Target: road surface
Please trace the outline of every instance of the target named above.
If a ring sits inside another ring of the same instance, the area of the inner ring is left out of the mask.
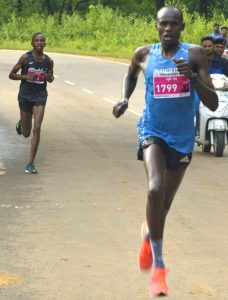
[[[0,299],[9,300],[132,300],[148,299],[148,289],[149,273],[142,273],[138,270],[137,255],[140,243],[140,226],[145,217],[146,191],[147,187],[144,169],[142,163],[136,160],[137,143],[136,138],[136,125],[143,106],[143,78],[140,79],[129,109],[123,117],[117,120],[112,117],[112,105],[119,100],[122,78],[128,68],[126,64],[102,59],[59,54],[50,54],[55,62],[55,82],[48,86],[49,98],[42,130],[42,137],[36,163],[39,173],[35,175],[24,174],[25,165],[28,161],[30,140],[16,135],[15,125],[19,117],[17,103],[18,81],[8,80],[8,74],[12,67],[23,52],[0,50],[0,92],[1,98],[0,123]],[[212,154],[203,153],[196,147],[193,160],[175,200],[166,224],[164,251],[165,262],[170,270],[168,278],[170,293],[169,300],[225,300],[228,283],[228,213],[228,191],[227,186],[228,154],[226,150],[223,158],[217,158]]]

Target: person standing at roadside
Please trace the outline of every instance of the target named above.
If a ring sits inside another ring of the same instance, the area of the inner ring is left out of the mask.
[[[221,26],[221,32],[222,38],[226,40],[225,49],[228,49],[228,27],[227,26],[223,26],[222,28]]]
[[[223,56],[225,48],[226,42],[227,41],[223,38],[218,38],[214,40],[214,52],[221,57]]]
[[[47,82],[51,83],[54,79],[53,70],[53,60],[43,52],[46,42],[46,38],[43,33],[37,32],[32,37],[32,51],[27,52],[23,55],[22,55],[17,63],[10,72],[9,78],[13,80],[21,80],[18,97],[18,101],[20,110],[20,119],[16,125],[16,132],[20,135],[22,134],[25,138],[29,137],[33,128],[33,135],[31,141],[30,158],[25,170],[26,173],[33,174],[38,173],[34,163],[40,141],[41,124],[43,120],[47,98]],[[17,74],[19,70],[21,70],[21,74]],[[32,119],[34,120],[32,129]]]
[[[206,36],[201,39],[201,43],[204,51],[207,57],[209,69],[209,73],[212,74],[223,74],[227,76],[228,76],[228,61],[226,58],[222,57],[216,53],[215,53],[214,49],[215,43],[214,39],[212,37]]]
[[[217,24],[214,24],[213,28],[214,28],[213,32],[208,35],[214,39],[222,37],[222,35],[219,29],[220,28],[219,24],[215,23]]]
[[[114,117],[118,118],[127,110],[130,97],[135,89],[139,73],[143,72],[145,76],[145,108],[138,124],[138,134],[139,144],[138,159],[143,160],[148,180],[148,194],[146,210],[146,217],[147,221],[142,224],[141,232],[142,236],[142,243],[139,255],[139,265],[142,270],[152,268],[149,290],[150,296],[160,296],[169,294],[166,280],[167,270],[163,258],[163,238],[165,221],[175,195],[181,183],[187,168],[191,161],[195,135],[194,128],[194,90],[198,93],[201,100],[209,109],[215,111],[218,105],[218,98],[214,90],[208,70],[207,59],[201,47],[180,42],[180,34],[184,30],[183,13],[179,8],[172,6],[167,6],[160,9],[157,14],[156,27],[159,35],[160,43],[138,48],[133,55],[128,71],[123,81],[122,98],[113,108]]]

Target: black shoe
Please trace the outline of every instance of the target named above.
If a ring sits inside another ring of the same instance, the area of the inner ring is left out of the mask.
[[[21,120],[19,120],[16,125],[16,131],[18,135],[21,135],[22,134],[21,125]]]

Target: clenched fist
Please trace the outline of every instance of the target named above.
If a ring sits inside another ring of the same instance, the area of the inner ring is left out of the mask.
[[[128,107],[128,99],[126,99],[119,101],[113,108],[113,115],[117,118],[119,118],[123,113],[124,115],[124,113]]]

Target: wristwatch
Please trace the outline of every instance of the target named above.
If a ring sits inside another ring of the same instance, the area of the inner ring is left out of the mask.
[[[199,79],[199,74],[197,73],[192,73],[189,79],[191,80],[189,81],[194,81],[198,79]]]

